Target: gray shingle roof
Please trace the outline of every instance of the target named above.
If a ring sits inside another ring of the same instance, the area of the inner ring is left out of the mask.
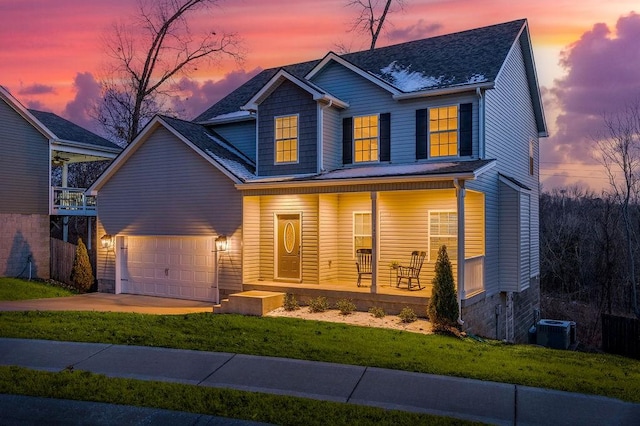
[[[491,82],[495,81],[507,55],[526,22],[524,19],[476,29],[409,42],[381,48],[342,55],[343,59],[405,92],[439,89],[481,82]],[[271,68],[263,71],[198,116],[192,121],[199,122],[221,115],[237,111],[275,75],[280,68]],[[321,61],[317,60],[280,67],[301,79]],[[428,86],[402,84],[397,77],[401,72],[432,81]]]
[[[28,111],[35,117],[60,139],[72,142],[77,142],[89,145],[93,145],[106,148],[121,150],[121,147],[100,136],[73,123],[53,113],[29,109]]]
[[[253,162],[217,133],[201,125],[191,122],[165,116],[159,116],[163,121],[200,149],[206,155],[213,159],[228,171],[244,182],[254,176],[255,170],[255,166]]]

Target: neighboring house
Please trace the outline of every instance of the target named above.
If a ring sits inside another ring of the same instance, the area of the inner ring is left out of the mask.
[[[103,289],[218,301],[218,295],[250,289],[271,289],[296,293],[318,289],[328,294],[365,298],[371,304],[414,298],[424,305],[430,292],[438,248],[446,244],[454,269],[464,328],[478,334],[515,341],[525,341],[535,310],[539,308],[539,247],[538,242],[539,138],[547,135],[527,21],[517,21],[345,55],[330,53],[320,60],[265,70],[197,117],[191,124],[158,116],[89,189],[98,196],[99,219],[107,234],[117,236],[115,249],[98,257],[106,259],[97,273]],[[420,276],[424,290],[397,289],[390,263],[407,263],[413,250],[427,252]],[[371,286],[358,290],[355,257],[357,248],[373,249]],[[222,235],[230,241],[227,251],[215,253],[214,240]],[[189,278],[199,276],[200,288],[190,289]]]
[[[0,163],[0,180],[4,183],[0,187],[0,245],[0,276],[16,276],[46,279],[50,277],[50,217],[57,215],[65,217],[72,216],[95,216],[95,198],[85,197],[83,188],[68,188],[66,184],[69,163],[113,159],[122,148],[54,114],[25,108],[4,88],[0,85],[0,143],[3,153]],[[52,186],[52,165],[62,166],[62,186]]]

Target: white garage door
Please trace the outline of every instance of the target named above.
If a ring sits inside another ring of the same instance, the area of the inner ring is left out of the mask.
[[[122,292],[126,293],[195,300],[214,301],[215,270],[214,266],[213,237],[126,237],[125,248],[122,258]]]

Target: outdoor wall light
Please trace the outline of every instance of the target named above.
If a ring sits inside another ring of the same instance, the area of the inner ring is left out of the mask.
[[[228,241],[226,236],[218,236],[215,241],[217,251],[220,252],[226,251],[228,247]]]
[[[101,237],[101,244],[102,248],[109,250],[113,248],[114,244],[114,238],[111,234],[106,234]]]

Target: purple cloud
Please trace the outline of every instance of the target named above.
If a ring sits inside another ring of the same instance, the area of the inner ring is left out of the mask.
[[[35,95],[50,94],[54,94],[55,90],[53,86],[50,86],[36,83],[22,88],[18,92],[18,94],[23,95]]]
[[[74,85],[76,92],[74,99],[67,103],[62,114],[67,119],[84,128],[96,132],[97,124],[91,115],[93,106],[100,97],[100,84],[94,78],[92,74],[88,72],[77,73],[74,81]]]
[[[181,94],[173,98],[174,109],[179,115],[190,119],[194,118],[205,110],[261,71],[260,67],[247,72],[243,70],[233,71],[225,75],[223,79],[217,81],[207,80],[201,84],[194,80],[183,78],[172,88]]]
[[[560,63],[567,72],[566,76],[555,81],[551,91],[551,103],[546,109],[557,108],[560,112],[556,121],[556,130],[550,139],[543,143],[550,145],[543,160],[551,162],[575,162],[595,163],[591,154],[594,147],[593,139],[603,131],[603,114],[616,114],[640,96],[640,80],[638,73],[640,66],[640,15],[632,13],[617,20],[615,37],[606,24],[598,23],[562,53]]]
[[[413,40],[417,40],[429,37],[437,34],[444,26],[440,23],[428,23],[421,19],[413,25],[404,28],[400,28],[389,31],[388,38],[393,42],[403,42]]]

